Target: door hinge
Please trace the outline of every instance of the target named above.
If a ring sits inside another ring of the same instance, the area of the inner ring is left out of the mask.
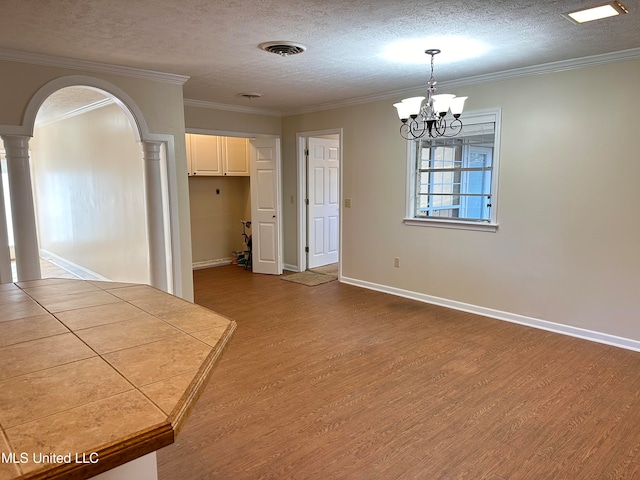
[[[309,153],[309,149],[305,149],[304,153],[308,158]]]
[[[309,200],[307,197],[305,200],[305,204],[308,205],[309,205]]]
[[[305,248],[305,253],[309,253],[309,248],[307,245]]]

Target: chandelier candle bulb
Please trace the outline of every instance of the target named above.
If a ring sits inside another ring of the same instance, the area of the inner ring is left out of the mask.
[[[415,118],[419,115],[421,110],[422,102],[425,98],[420,96],[418,97],[412,97],[402,100],[401,103],[405,104],[411,118]]]
[[[405,122],[409,119],[410,115],[410,105],[404,102],[400,102],[393,105],[397,108],[398,115],[401,121]]]
[[[433,95],[434,104],[434,108],[437,113],[441,116],[445,116],[449,110],[451,103],[455,96],[456,95],[450,94],[440,94],[436,95]]]
[[[451,112],[454,117],[455,118],[459,118],[459,117],[462,113],[464,106],[465,100],[469,97],[456,97],[451,101],[450,108]]]

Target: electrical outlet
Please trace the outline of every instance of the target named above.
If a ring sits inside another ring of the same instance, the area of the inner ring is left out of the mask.
[[[394,267],[399,268],[400,266],[400,258],[398,257],[394,257]]]
[[[344,203],[345,208],[351,208],[352,204],[352,199],[350,198],[345,198]]]

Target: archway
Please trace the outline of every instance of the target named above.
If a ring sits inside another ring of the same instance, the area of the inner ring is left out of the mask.
[[[36,237],[36,217],[34,205],[25,204],[24,200],[31,196],[32,182],[28,165],[29,140],[33,136],[37,117],[45,100],[63,89],[71,87],[97,92],[111,103],[119,106],[130,123],[134,139],[142,145],[139,156],[144,161],[142,170],[145,213],[149,260],[149,283],[163,290],[175,293],[179,284],[179,259],[174,256],[173,240],[179,236],[171,222],[171,212],[176,210],[175,172],[173,158],[173,136],[151,134],[148,130],[143,114],[132,99],[121,89],[101,79],[79,75],[58,78],[41,87],[33,96],[26,108],[22,126],[13,129],[8,133],[0,132],[5,143],[9,174],[16,242],[16,260],[19,280],[27,280],[40,277],[38,247]],[[16,217],[20,218],[20,225],[16,225]]]

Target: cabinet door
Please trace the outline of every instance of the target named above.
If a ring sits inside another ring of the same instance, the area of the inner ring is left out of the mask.
[[[248,139],[246,138],[224,137],[224,153],[223,157],[224,165],[224,174],[230,176],[250,176],[249,168]]]
[[[191,157],[190,162],[192,175],[223,175],[222,163],[221,159],[222,155],[222,149],[220,137],[208,135],[195,135],[190,135],[190,151]]]

